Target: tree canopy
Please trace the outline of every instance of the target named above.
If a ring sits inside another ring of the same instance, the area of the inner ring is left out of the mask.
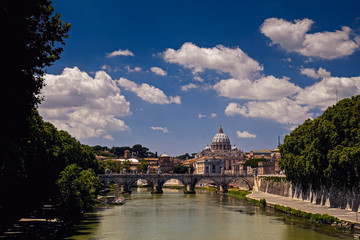
[[[57,209],[59,217],[68,223],[78,223],[85,212],[91,210],[95,203],[97,195],[100,189],[100,183],[98,178],[92,169],[82,170],[76,163],[69,165],[61,172],[59,179],[55,182],[58,188],[57,201]]]
[[[360,95],[351,98],[341,100],[335,105],[325,110],[321,116],[312,120],[308,119],[284,138],[284,142],[280,147],[281,158],[279,161],[279,166],[284,169],[288,179],[294,183],[300,185],[305,189],[310,187],[315,190],[321,187],[331,188],[329,187],[346,188],[350,190],[360,187]]]

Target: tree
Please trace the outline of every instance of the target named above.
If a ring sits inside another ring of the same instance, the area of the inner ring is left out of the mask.
[[[103,164],[104,171],[105,169],[109,169],[112,172],[116,173],[120,173],[121,170],[120,163],[112,160],[106,160]]]
[[[130,161],[128,160],[124,160],[122,163],[122,165],[120,167],[121,172],[130,172]]]
[[[245,163],[245,166],[251,166],[249,167],[254,168],[258,167],[258,163],[261,162],[266,162],[267,160],[263,158],[250,158],[252,159],[248,159]]]
[[[173,168],[173,173],[178,174],[183,174],[188,173],[188,171],[189,167],[184,165],[178,164],[179,165],[175,165]]]
[[[0,164],[0,192],[4,193],[0,200],[0,230],[19,217],[22,213],[30,210],[35,203],[39,204],[39,200],[47,190],[38,191],[41,183],[48,190],[48,178],[53,179],[49,173],[56,168],[56,164],[49,165],[48,151],[46,147],[53,139],[46,131],[52,131],[50,126],[45,126],[34,108],[41,102],[42,98],[40,91],[44,84],[43,76],[45,72],[45,68],[50,66],[59,58],[70,28],[70,24],[61,22],[60,14],[55,14],[50,0],[21,1],[5,0],[0,2],[0,20],[2,28],[2,44],[0,44],[2,74],[0,78],[3,91],[1,95],[2,110],[7,116],[2,119],[2,126],[0,138],[2,145],[2,154]]]
[[[330,107],[319,117],[312,120],[308,119],[284,138],[284,142],[280,147],[281,158],[279,161],[279,165],[286,173],[288,179],[294,183],[300,185],[305,189],[310,188],[316,190],[322,187],[330,188],[331,187],[344,188],[351,190],[360,186],[360,95],[347,99],[340,100],[335,106]]]
[[[195,156],[188,154],[190,153],[185,153],[185,154],[175,157],[176,158],[184,160],[189,159],[195,158],[193,157]]]
[[[147,153],[149,150],[148,148],[144,147],[140,144],[138,144],[134,145],[131,149],[132,153],[136,156],[140,158],[142,158],[147,157]]]
[[[51,66],[55,61],[59,59],[65,43],[64,39],[68,37],[68,33],[70,29],[70,24],[63,22],[60,18],[60,14],[54,13],[54,9],[50,0],[38,0],[21,2],[9,0],[5,0],[1,2],[1,22],[7,24],[2,24],[2,40],[1,49],[2,67],[3,69],[1,79],[2,88],[7,90],[2,93],[3,100],[11,101],[11,104],[4,104],[2,110],[8,113],[12,112],[12,118],[3,118],[4,126],[11,126],[18,125],[17,128],[11,128],[12,133],[22,134],[23,126],[16,123],[22,123],[31,113],[31,109],[37,106],[41,102],[42,98],[40,91],[44,84],[43,76],[45,72],[45,68]]]
[[[137,172],[140,173],[146,173],[148,169],[149,163],[147,161],[143,160],[141,160],[139,165],[137,165]]]
[[[71,224],[78,223],[85,212],[91,210],[96,202],[96,196],[100,189],[100,185],[99,178],[97,177],[92,169],[83,170],[75,164],[71,164],[66,167],[61,173],[56,183],[58,188],[57,209],[57,213],[59,217],[67,223]]]

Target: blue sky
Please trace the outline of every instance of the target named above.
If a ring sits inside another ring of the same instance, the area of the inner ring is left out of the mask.
[[[282,138],[307,118],[313,118],[340,99],[360,94],[360,1],[74,1],[54,0],[55,12],[61,13],[63,19],[72,25],[61,59],[48,69],[45,77],[47,86],[41,91],[46,100],[38,107],[44,119],[69,132],[83,143],[91,145],[130,146],[139,143],[161,154],[165,152],[173,156],[188,153],[198,152],[209,143],[221,124],[233,144],[245,151],[277,147],[278,135]]]

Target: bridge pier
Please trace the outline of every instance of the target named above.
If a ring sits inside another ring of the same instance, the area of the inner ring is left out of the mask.
[[[219,188],[218,189],[219,192],[222,193],[227,193],[228,191],[228,185],[224,184],[220,184]]]
[[[131,194],[130,186],[127,185],[129,184],[122,184],[120,187],[121,193]]]
[[[184,193],[187,194],[195,194],[196,193],[195,188],[195,186],[191,184],[189,184],[185,186],[185,188]]]
[[[162,186],[158,185],[155,185],[153,188],[152,192],[150,193],[155,194],[162,194],[163,193]]]

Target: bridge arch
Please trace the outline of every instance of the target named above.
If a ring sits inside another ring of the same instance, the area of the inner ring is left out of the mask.
[[[151,188],[153,188],[153,184],[154,185],[152,181],[151,180],[151,179],[141,176],[140,176],[136,178],[133,178],[127,183],[129,190],[133,184],[139,180],[144,180],[148,183]]]
[[[245,177],[237,176],[233,176],[235,177],[231,177],[226,181],[226,185],[229,186],[229,184],[235,180],[241,180],[245,182],[248,187],[249,190],[252,190],[253,186],[253,182],[248,179]]]
[[[163,177],[161,181],[161,186],[163,186],[166,182],[170,180],[174,180],[174,179],[179,181],[180,182],[185,186],[187,185],[187,184],[184,179],[184,178],[179,176],[173,175],[171,176]]]
[[[193,181],[193,186],[195,187],[196,184],[203,180],[209,180],[215,183],[218,188],[221,184],[220,180],[219,182],[218,179],[216,177],[209,175],[204,175],[202,176],[197,176]]]

